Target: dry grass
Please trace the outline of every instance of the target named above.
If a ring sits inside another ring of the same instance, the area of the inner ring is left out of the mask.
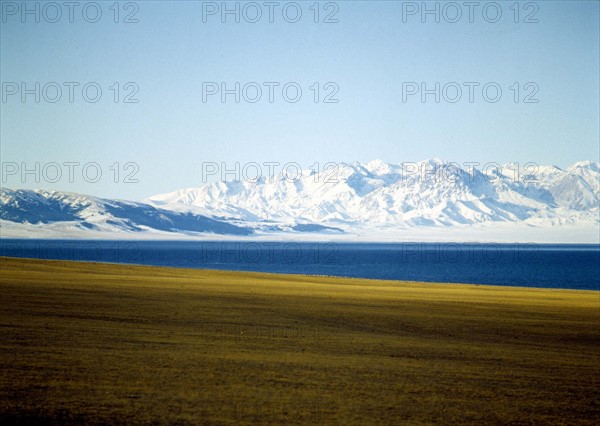
[[[600,292],[343,279],[0,258],[0,423],[255,424],[405,424],[438,423],[600,424]]]

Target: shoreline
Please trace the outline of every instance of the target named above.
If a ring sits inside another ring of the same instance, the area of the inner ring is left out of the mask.
[[[0,256],[0,265],[8,259],[16,259],[22,261],[32,261],[46,263],[70,263],[93,266],[96,265],[109,265],[164,270],[168,270],[186,272],[224,273],[246,275],[258,278],[264,276],[288,280],[292,278],[322,278],[328,280],[358,281],[370,283],[394,285],[400,286],[404,285],[433,286],[443,286],[451,288],[469,287],[497,289],[514,289],[544,291],[577,292],[584,292],[600,294],[600,290],[588,289],[579,289],[544,287],[537,287],[487,284],[431,281],[390,280],[386,279],[369,278],[329,275],[267,272],[225,269],[194,268],[153,265],[148,265],[133,263],[90,261],[33,258],[5,256]]]

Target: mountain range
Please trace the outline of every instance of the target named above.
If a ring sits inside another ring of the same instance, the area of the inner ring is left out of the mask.
[[[58,191],[0,189],[0,221],[2,238],[23,236],[54,237],[90,235],[116,238],[159,237],[222,237],[338,239],[410,239],[427,235],[432,239],[447,236],[450,240],[473,239],[495,232],[499,235],[533,232],[537,235],[555,234],[551,241],[575,239],[597,241],[599,229],[600,164],[588,161],[575,163],[564,170],[558,167],[529,165],[525,168],[511,165],[475,167],[434,159],[416,163],[392,164],[377,160],[366,163],[342,163],[320,174],[310,169],[292,177],[283,174],[251,180],[217,182],[149,197],[141,202],[118,201]]]

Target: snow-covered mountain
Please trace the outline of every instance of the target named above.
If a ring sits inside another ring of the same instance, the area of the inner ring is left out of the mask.
[[[221,215],[247,222],[270,221],[281,223],[316,223],[330,226],[399,225],[408,227],[469,225],[496,222],[526,223],[531,225],[598,224],[600,176],[599,163],[578,162],[565,170],[553,166],[518,168],[512,166],[484,167],[482,171],[475,167],[456,164],[435,159],[417,163],[390,164],[377,160],[366,163],[339,164],[336,170],[319,173],[305,171],[299,176],[289,177],[283,174],[270,178],[262,178],[256,181],[220,182],[151,197],[145,201],[157,207],[178,211],[190,211]]]
[[[335,170],[329,169],[325,172],[303,171],[300,176],[290,177],[280,174],[271,178],[263,177],[255,181],[219,182],[150,197],[142,203],[111,200],[76,194],[41,190],[22,190],[0,189],[0,236],[5,237],[109,237],[114,238],[205,236],[212,238],[240,238],[343,239],[353,241],[403,240],[407,241],[484,241],[598,242],[600,229],[599,215],[600,165],[594,162],[578,162],[563,170],[554,166],[516,168],[511,165],[478,168],[434,159],[417,163],[390,164],[377,160],[366,163],[339,164]]]
[[[81,234],[76,231],[90,231],[116,237],[120,235],[137,234],[144,232],[182,233],[199,232],[242,236],[252,233],[250,229],[189,212],[177,212],[156,208],[147,204],[103,199],[79,194],[40,190],[14,190],[4,188],[0,190],[0,202],[1,236],[7,236],[5,231],[17,229],[24,231],[31,230],[34,237],[37,232],[42,236],[50,232],[50,236],[59,237]]]

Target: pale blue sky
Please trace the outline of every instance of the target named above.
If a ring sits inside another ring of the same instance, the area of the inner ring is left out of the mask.
[[[257,23],[221,21],[219,15],[202,18],[203,2],[185,1],[138,2],[137,23],[113,23],[112,2],[100,2],[103,14],[98,23],[87,23],[77,9],[72,24],[65,15],[57,23],[35,22],[32,16],[9,15],[4,0],[1,27],[1,81],[5,83],[97,82],[104,91],[99,103],[86,103],[76,89],[74,103],[68,103],[66,88],[59,103],[34,102],[31,95],[24,104],[18,95],[8,96],[1,106],[1,154],[3,163],[98,162],[105,173],[97,184],[86,183],[78,174],[72,184],[65,177],[55,184],[9,177],[3,186],[65,190],[107,197],[134,199],[202,184],[202,162],[296,162],[307,167],[315,162],[366,161],[377,158],[396,163],[438,157],[459,162],[535,162],[565,167],[578,160],[599,160],[599,1],[538,2],[537,23],[515,23],[511,2],[499,2],[503,13],[499,23],[488,23],[477,8],[471,24],[465,15],[458,23],[434,22],[431,16],[422,24],[419,13],[403,22],[403,2],[338,2],[337,23],[313,23],[312,2],[299,2],[304,16],[296,24],[287,23],[276,8],[274,24],[265,16]],[[287,103],[279,93],[271,105],[264,96],[258,103],[219,102],[217,95],[202,103],[202,82],[227,82],[231,87],[236,82],[298,82],[304,91],[298,103]],[[504,91],[498,103],[487,103],[476,88],[474,103],[468,103],[466,89],[459,103],[434,102],[431,95],[424,104],[417,95],[402,103],[402,83],[497,82]],[[109,168],[114,162],[139,164],[138,184],[114,184]],[[109,85],[134,81],[139,86],[138,103],[114,103]],[[339,86],[338,103],[314,103],[309,86],[316,83],[334,82]],[[510,87],[515,81],[521,84],[536,82],[538,103],[514,103]],[[522,1],[519,21],[532,11]],[[321,1],[321,20],[328,12]]]

